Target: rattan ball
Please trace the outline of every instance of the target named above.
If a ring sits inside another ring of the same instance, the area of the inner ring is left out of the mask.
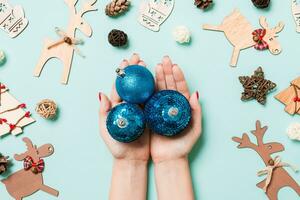
[[[57,106],[55,102],[51,100],[47,99],[45,99],[40,102],[40,103],[37,104],[36,111],[40,116],[46,119],[52,119],[56,118],[57,114]]]

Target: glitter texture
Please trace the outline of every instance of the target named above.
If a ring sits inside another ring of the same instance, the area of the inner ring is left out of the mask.
[[[145,119],[143,111],[136,105],[134,104],[126,103],[122,103],[113,108],[110,112],[107,118],[106,124],[108,131],[112,137],[116,140],[120,142],[128,143],[133,141],[135,140],[143,134],[145,127]]]
[[[190,122],[191,116],[191,109],[188,101],[183,95],[176,91],[170,90],[164,90],[154,94],[151,98],[146,104],[145,108],[145,112],[146,120],[150,128],[155,132],[161,135],[169,136],[173,136],[178,134],[184,130]]]
[[[150,71],[145,67],[137,65],[133,65],[125,68],[123,71],[124,74],[121,76],[119,75],[116,80],[116,88],[118,93],[122,100],[127,101],[125,102],[140,104],[145,103],[151,96],[154,92],[155,88],[155,85],[154,78]]]

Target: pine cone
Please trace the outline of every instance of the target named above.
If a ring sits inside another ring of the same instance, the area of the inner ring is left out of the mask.
[[[270,2],[270,0],[252,0],[252,3],[258,8],[267,8],[269,6]]]
[[[110,16],[111,17],[117,16],[128,10],[130,5],[130,1],[128,0],[112,0],[112,2],[110,2],[110,3],[106,5],[105,11],[106,15]]]
[[[108,38],[108,40],[111,45],[117,47],[125,46],[127,44],[128,38],[127,34],[124,32],[120,30],[114,29],[109,33]]]
[[[213,0],[195,0],[195,1],[194,5],[201,9],[203,9],[203,10],[209,7],[213,2]]]
[[[6,157],[1,154],[0,155],[0,174],[4,173],[5,172],[6,172],[8,164],[8,157]]]

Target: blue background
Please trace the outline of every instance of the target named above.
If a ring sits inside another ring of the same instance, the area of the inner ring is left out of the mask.
[[[0,68],[0,80],[10,88],[11,93],[21,101],[27,103],[29,109],[33,112],[37,122],[25,128],[24,134],[18,137],[8,136],[0,139],[0,152],[11,156],[15,153],[20,153],[26,150],[21,138],[28,135],[37,146],[50,142],[55,146],[55,155],[46,159],[45,183],[61,191],[58,199],[68,200],[97,199],[108,199],[112,165],[112,156],[99,136],[98,123],[98,91],[109,94],[115,77],[115,69],[123,58],[127,58],[137,51],[152,71],[164,55],[169,55],[184,71],[191,91],[199,90],[203,109],[203,134],[190,156],[192,174],[196,197],[203,200],[222,199],[242,200],[267,199],[264,193],[255,186],[261,179],[256,176],[256,172],[264,166],[258,155],[250,150],[238,150],[231,140],[231,136],[240,136],[244,132],[254,129],[256,120],[260,119],[264,125],[269,125],[269,130],[265,137],[266,141],[278,141],[285,145],[286,151],[280,154],[284,160],[300,166],[299,152],[300,144],[289,140],[285,134],[287,126],[292,122],[300,120],[298,116],[292,117],[284,112],[284,106],[272,97],[288,86],[289,82],[299,76],[299,57],[300,35],[295,32],[295,26],[291,13],[291,4],[289,0],[273,1],[269,9],[261,10],[254,7],[250,0],[235,0],[217,1],[212,9],[204,12],[195,8],[192,1],[177,0],[172,14],[158,33],[152,32],[138,24],[137,20],[139,1],[133,1],[131,9],[127,14],[116,19],[108,18],[103,11],[108,1],[99,1],[96,5],[100,10],[86,14],[85,18],[95,30],[92,38],[86,38],[79,32],[77,36],[85,39],[85,45],[79,48],[87,56],[85,60],[75,55],[69,83],[66,87],[60,84],[62,69],[60,61],[52,60],[47,64],[40,78],[33,77],[33,70],[38,60],[45,36],[55,38],[54,26],[65,28],[68,21],[68,8],[62,0],[41,1],[31,0],[21,1],[11,0],[12,5],[21,4],[24,8],[30,25],[17,39],[10,39],[4,32],[0,32],[0,46],[7,54],[8,62]],[[259,28],[258,18],[262,15],[267,16],[270,26],[275,26],[281,19],[287,25],[279,37],[283,50],[279,56],[273,56],[268,51],[260,52],[253,49],[242,51],[237,68],[228,67],[232,48],[222,33],[205,31],[201,29],[203,23],[219,24],[234,8],[239,8],[255,27]],[[267,78],[278,84],[277,90],[269,95],[266,106],[262,106],[254,101],[245,103],[240,101],[242,89],[237,76],[251,74],[259,66],[263,66]],[[43,120],[34,111],[36,103],[45,98],[55,99],[60,109],[59,119],[54,122]],[[107,41],[107,33],[115,27],[127,32],[131,43],[127,49],[115,49]],[[190,28],[192,35],[192,43],[186,46],[178,45],[173,39],[171,33],[177,25],[184,25]],[[150,165],[148,199],[156,199],[156,195],[152,163]],[[287,188],[280,191],[279,199],[292,200],[300,198],[291,189]],[[41,191],[26,199],[57,199]],[[0,199],[11,199],[1,183],[0,188]],[[20,170],[22,162],[15,162],[12,171]],[[288,170],[300,184],[300,176]]]

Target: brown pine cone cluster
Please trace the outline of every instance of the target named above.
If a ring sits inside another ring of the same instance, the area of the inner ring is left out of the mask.
[[[106,15],[110,16],[111,17],[117,16],[123,13],[128,10],[130,5],[130,1],[128,0],[112,0],[112,2],[110,2],[110,3],[106,5],[105,11]]]
[[[8,165],[8,157],[3,156],[0,152],[0,174],[4,173],[5,172],[6,172]]]
[[[203,9],[203,10],[208,8],[213,2],[213,0],[195,0],[195,1],[194,5],[198,7],[197,8]]]
[[[267,8],[269,6],[270,2],[270,0],[252,0],[252,3],[258,8]]]

